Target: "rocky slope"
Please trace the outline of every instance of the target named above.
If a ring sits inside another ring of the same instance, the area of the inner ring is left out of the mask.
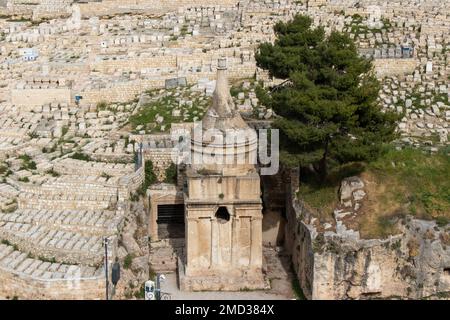
[[[288,247],[292,248],[293,262],[304,294],[310,299],[353,299],[398,298],[415,299],[431,297],[448,298],[450,290],[450,225],[438,226],[435,221],[418,220],[411,217],[399,218],[396,224],[397,232],[385,239],[362,239],[358,231],[350,229],[352,219],[358,214],[358,210],[366,194],[364,181],[357,177],[350,177],[342,182],[340,193],[341,205],[334,213],[335,223],[323,225],[309,212],[302,201],[295,198],[287,218],[298,223],[289,223]]]

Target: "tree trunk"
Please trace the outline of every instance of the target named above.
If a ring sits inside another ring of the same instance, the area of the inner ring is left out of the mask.
[[[322,182],[324,182],[326,180],[328,173],[327,162],[328,150],[329,146],[328,137],[325,142],[324,152],[322,157],[320,161],[319,162],[319,173],[321,181]]]

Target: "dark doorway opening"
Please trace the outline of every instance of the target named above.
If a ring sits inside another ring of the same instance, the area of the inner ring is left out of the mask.
[[[157,220],[158,228],[158,236],[160,239],[175,238],[184,238],[185,234],[184,208],[184,204],[166,204],[162,205],[158,205],[157,212],[158,210],[158,216]]]
[[[450,276],[450,268],[444,268],[443,272],[444,270],[444,275],[449,276]]]

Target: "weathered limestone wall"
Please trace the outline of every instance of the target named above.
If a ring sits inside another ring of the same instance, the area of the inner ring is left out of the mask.
[[[174,74],[167,74],[166,76],[150,79],[141,79],[124,83],[116,84],[107,88],[95,88],[87,89],[76,93],[83,96],[82,103],[85,104],[95,104],[102,101],[111,102],[127,102],[133,100],[141,93],[147,90],[164,88],[166,79],[174,78]],[[256,71],[254,65],[250,64],[241,64],[229,69],[228,73],[231,80],[250,78],[254,76]],[[207,72],[190,73],[186,75],[187,84],[192,85],[196,84],[199,79],[206,78],[213,80],[215,79],[215,71]],[[122,64],[127,65],[126,60]],[[131,62],[131,68],[135,63]],[[167,65],[162,64],[165,68]],[[122,67],[126,69],[129,67]],[[110,67],[114,69],[116,67]]]
[[[34,19],[51,18],[65,16],[69,14],[70,7],[74,0],[3,0],[0,4],[0,8],[6,7],[5,14],[24,14],[28,15]]]
[[[26,274],[4,269],[0,267],[0,296],[13,298],[15,296],[25,299],[47,299],[51,300],[56,299],[60,300],[65,299],[91,300],[96,299],[103,299],[105,290],[105,282],[103,274],[95,277],[75,280],[65,279],[39,279]]]
[[[140,57],[135,59],[117,60],[102,60],[94,64],[90,67],[101,72],[107,72],[111,70],[120,69],[128,70],[134,72],[139,71],[146,68],[158,68],[162,67],[171,68],[175,68],[177,65],[177,56],[173,55],[166,55],[168,56],[146,57],[147,58]]]
[[[117,14],[127,12],[138,12],[141,10],[151,8],[153,14],[163,14],[167,12],[177,10],[184,7],[209,6],[235,6],[239,0],[203,0],[199,1],[193,0],[104,0],[101,2],[83,4],[79,4],[81,13],[84,16],[91,16],[113,14]]]
[[[176,159],[178,155],[178,151],[171,147],[166,148],[150,148],[144,151],[144,157],[145,161],[150,160],[153,164],[153,169],[158,181],[164,181],[166,176],[165,172],[168,167],[174,162],[173,159]]]
[[[90,241],[93,245],[89,251],[76,248],[67,249],[49,245],[41,246],[32,241],[19,232],[11,230],[2,229],[0,232],[0,237],[5,240],[16,245],[19,250],[23,252],[31,252],[35,256],[40,258],[38,259],[45,259],[49,260],[56,259],[56,261],[73,264],[81,264],[95,266],[99,266],[103,262],[104,256],[103,249],[99,245],[100,241],[99,237],[86,237],[86,242]],[[113,243],[117,243],[117,238],[110,237]]]
[[[17,106],[26,105],[32,105],[37,106],[52,103],[64,103],[69,104],[71,101],[71,90],[68,88],[51,88],[47,89],[15,89],[11,90],[11,103]]]
[[[312,216],[299,200],[295,199],[292,203],[291,212],[288,216],[286,247],[291,249],[293,265],[298,277],[303,292],[308,299],[359,299],[399,297],[416,299],[450,291],[450,251],[448,233],[445,228],[439,227],[433,222],[412,219],[408,218],[402,227],[400,234],[384,239],[359,239],[337,235],[334,231],[329,231],[324,234],[317,232],[314,225],[305,223]]]
[[[145,170],[144,166],[142,166],[134,172],[128,175],[123,177],[119,180],[118,197],[118,201],[124,201],[129,199],[130,195],[136,191],[143,183],[145,178]]]
[[[420,61],[416,59],[375,59],[373,63],[376,71],[377,77],[382,78],[388,76],[399,76],[404,75],[413,74],[415,69],[420,63]]]

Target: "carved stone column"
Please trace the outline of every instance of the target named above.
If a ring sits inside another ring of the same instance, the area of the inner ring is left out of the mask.
[[[251,220],[251,257],[250,266],[256,268],[262,268],[262,217],[252,217]]]
[[[231,252],[231,262],[232,266],[234,266],[238,267],[239,265],[239,250],[240,246],[239,239],[240,221],[238,217],[234,216],[232,222],[232,238],[231,247],[232,245]]]
[[[218,257],[219,246],[218,235],[218,227],[217,220],[214,216],[214,218],[211,218],[211,262],[210,266],[213,267],[217,266],[219,262]]]
[[[197,267],[196,262],[198,255],[197,230],[198,230],[197,226],[198,220],[195,218],[191,218],[187,217],[186,220],[187,225],[186,230],[186,274],[188,274],[191,269],[195,269]]]

